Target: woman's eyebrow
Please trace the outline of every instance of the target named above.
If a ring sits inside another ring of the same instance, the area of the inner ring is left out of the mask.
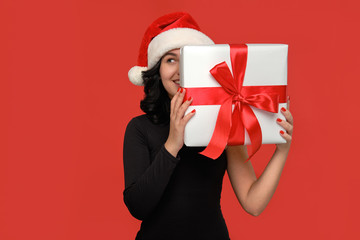
[[[168,55],[171,55],[177,57],[177,55],[173,53],[166,53],[164,56],[164,57]]]

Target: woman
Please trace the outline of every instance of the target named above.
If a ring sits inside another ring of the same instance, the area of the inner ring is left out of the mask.
[[[125,180],[124,201],[130,212],[134,217],[142,221],[141,227],[135,239],[229,239],[228,231],[221,212],[220,201],[223,177],[226,169],[237,198],[245,211],[254,216],[258,216],[265,208],[275,191],[290,148],[293,120],[290,112],[285,109],[281,110],[287,120],[278,122],[286,131],[280,133],[286,140],[286,144],[277,144],[275,152],[261,176],[257,179],[250,161],[246,162],[248,155],[245,146],[228,146],[218,159],[212,160],[198,153],[205,148],[189,147],[184,146],[184,128],[188,121],[195,115],[196,110],[184,115],[186,110],[192,101],[191,97],[184,101],[185,90],[179,87],[179,69],[180,53],[179,48],[185,45],[214,44],[212,40],[202,33],[196,23],[188,13],[174,13],[163,16],[150,25],[141,44],[138,65],[129,70],[129,78],[135,85],[144,85],[145,96],[141,103],[141,108],[146,114],[133,118],[129,123],[126,130],[124,142],[124,162]]]

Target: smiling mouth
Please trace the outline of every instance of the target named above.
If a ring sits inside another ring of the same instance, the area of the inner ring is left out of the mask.
[[[173,81],[175,84],[180,86],[180,80],[173,80]]]

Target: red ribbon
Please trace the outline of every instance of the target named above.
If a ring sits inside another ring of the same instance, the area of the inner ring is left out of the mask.
[[[257,152],[260,147],[262,142],[262,137],[261,128],[257,119],[254,113],[250,107],[250,105],[269,112],[278,113],[278,106],[280,102],[286,102],[286,86],[242,86],[244,78],[247,60],[247,44],[242,44],[238,45],[230,45],[230,53],[233,76],[228,66],[225,62],[219,63],[210,70],[211,74],[222,87],[202,88],[186,88],[186,95],[196,96],[191,105],[221,105],[218,115],[214,131],[208,146],[200,153],[215,160],[220,156],[227,145],[244,145],[245,133],[245,128],[249,135],[252,146],[252,152],[249,157],[248,160]],[[232,112],[232,104],[236,105]]]

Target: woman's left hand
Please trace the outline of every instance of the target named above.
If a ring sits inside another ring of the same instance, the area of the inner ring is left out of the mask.
[[[286,143],[278,144],[276,144],[277,151],[278,150],[285,151],[289,151],[292,139],[293,127],[293,117],[289,110],[289,106],[290,100],[288,100],[288,109],[282,108],[281,109],[281,113],[285,116],[285,120],[277,121],[277,123],[285,129],[285,132],[283,131],[280,132],[281,136],[286,140]]]

